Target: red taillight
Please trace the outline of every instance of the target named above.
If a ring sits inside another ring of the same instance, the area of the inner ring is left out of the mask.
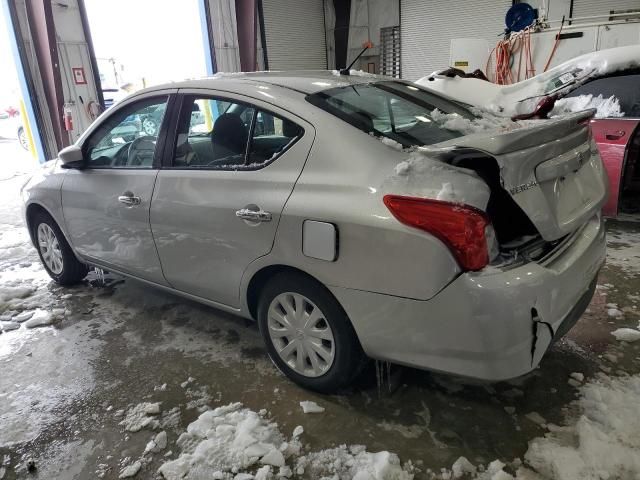
[[[489,256],[485,229],[490,223],[484,213],[472,207],[443,201],[393,195],[385,195],[383,201],[392,214],[402,223],[425,231],[435,236],[447,245],[463,269],[468,270],[479,270],[485,267],[489,262]]]

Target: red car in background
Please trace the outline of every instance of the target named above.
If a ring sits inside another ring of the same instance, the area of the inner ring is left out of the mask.
[[[615,96],[619,101],[623,117],[593,119],[591,123],[593,135],[610,180],[610,196],[603,210],[604,216],[615,217],[622,213],[640,213],[640,72],[625,72],[616,75],[595,79],[576,88],[567,97],[574,97],[582,95],[588,95],[608,97]]]

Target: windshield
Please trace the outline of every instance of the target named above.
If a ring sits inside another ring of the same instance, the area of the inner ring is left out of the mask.
[[[462,106],[442,98],[411,84],[394,81],[385,81],[374,83],[335,88],[308,95],[307,100],[314,105],[338,117],[365,132],[389,138],[407,147],[418,145],[428,145],[453,139],[462,136],[461,132],[448,130],[438,125],[432,118],[432,112],[436,109],[443,113],[458,115],[465,118],[473,118],[472,114]]]

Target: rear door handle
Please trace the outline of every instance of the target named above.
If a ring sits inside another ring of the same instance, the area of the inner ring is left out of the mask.
[[[272,214],[261,209],[257,210],[252,210],[248,208],[243,208],[235,212],[236,217],[246,220],[254,222],[268,222],[272,220]]]
[[[619,130],[614,132],[608,133],[605,136],[607,140],[618,140],[624,136],[625,136],[626,132],[622,130]]]
[[[141,199],[139,196],[135,196],[132,192],[128,191],[127,190],[124,194],[118,197],[118,201],[124,204],[129,206],[140,205],[141,203]]]

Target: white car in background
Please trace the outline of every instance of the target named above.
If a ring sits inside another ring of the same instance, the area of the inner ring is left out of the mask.
[[[0,138],[17,139],[22,147],[28,151],[29,145],[26,133],[18,112],[13,107],[0,112]]]
[[[640,44],[603,50],[579,56],[547,71],[526,80],[509,85],[498,85],[482,79],[458,76],[456,71],[451,69],[426,76],[415,82],[424,87],[462,103],[505,117],[524,118],[531,116],[542,118],[566,115],[572,112],[594,108],[596,112],[590,126],[609,178],[609,197],[603,208],[604,216],[615,217],[622,213],[640,213],[640,69],[638,63],[640,56]]]
[[[435,72],[419,79],[415,83],[449,98],[468,105],[481,108],[494,114],[509,117],[533,113],[542,99],[553,96],[557,99],[563,98],[582,85],[596,79],[636,68],[640,57],[640,45],[634,45],[608,49],[581,55],[528,79],[510,85],[500,85],[477,78],[454,76],[451,69]],[[567,102],[563,100],[555,104],[556,110]],[[583,107],[600,109],[601,105],[592,104]],[[566,109],[562,109],[559,113],[566,113]]]

